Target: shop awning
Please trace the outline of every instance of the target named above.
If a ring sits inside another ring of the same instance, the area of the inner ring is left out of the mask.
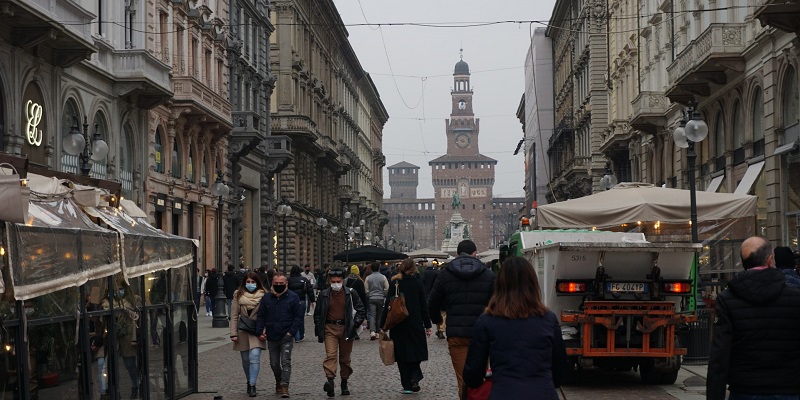
[[[748,195],[759,176],[764,166],[765,161],[759,161],[749,166],[739,184],[735,190],[734,194],[744,195]]]
[[[79,286],[90,280],[112,275],[121,269],[117,251],[118,241],[116,232],[102,228],[92,222],[72,199],[71,194],[67,193],[39,196],[33,194],[30,202],[28,220],[23,224],[6,223],[9,248],[9,264],[14,296],[17,300],[25,300],[70,287]]]
[[[157,271],[181,267],[190,264],[193,259],[193,243],[191,239],[165,233],[149,224],[146,219],[140,216],[133,216],[115,207],[102,206],[95,208],[88,207],[83,210],[93,216],[99,218],[113,229],[119,233],[122,266],[125,278],[133,278]],[[132,203],[123,204],[123,209],[129,210],[134,215],[147,215]]]
[[[723,174],[712,179],[705,191],[708,192],[717,192],[717,191],[721,185],[721,184],[724,179],[724,174]]]

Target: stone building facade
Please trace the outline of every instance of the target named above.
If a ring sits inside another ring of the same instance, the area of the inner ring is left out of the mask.
[[[799,47],[800,5],[769,1],[748,1],[721,7],[719,2],[699,1],[695,3],[617,0],[608,2],[608,78],[602,83],[609,88],[600,96],[608,100],[608,117],[593,127],[603,130],[590,141],[599,143],[598,149],[619,181],[642,181],[669,187],[687,188],[689,180],[686,152],[674,143],[673,133],[687,107],[694,103],[709,127],[709,135],[695,146],[698,190],[751,194],[758,196],[756,232],[779,244],[797,248],[798,244],[800,153]],[[582,46],[577,46],[582,37],[592,37],[591,29],[550,30],[555,52],[556,136],[569,115],[567,104],[580,104],[565,98],[579,95],[577,75],[568,66],[580,64]],[[572,11],[566,2],[557,2],[553,21],[574,21],[566,17],[583,15],[579,7]],[[561,154],[560,150],[579,147],[578,136],[563,142],[551,142],[551,156]],[[601,15],[593,10],[586,15]]]
[[[583,0],[577,1],[557,0],[551,18],[552,23],[547,29],[546,34],[552,40],[555,108],[555,125],[553,133],[549,140],[547,152],[552,176],[547,195],[548,202],[558,201],[584,196],[601,190],[600,183],[606,164],[606,159],[601,152],[602,138],[607,128],[608,108],[607,83],[608,65],[608,2],[604,0]]]
[[[347,38],[347,32],[332,1],[287,0],[273,2],[273,23],[277,28],[271,39],[271,71],[278,77],[271,103],[271,133],[292,138],[292,161],[278,176],[276,183],[281,200],[291,205],[294,211],[285,221],[278,221],[278,250],[287,249],[286,264],[319,264],[352,243],[372,240],[378,236],[386,219],[381,209],[382,198],[381,175],[384,159],[381,148],[383,126],[389,117],[369,76],[362,68]],[[347,236],[348,227],[358,223],[362,220],[366,222],[358,237]],[[329,225],[322,229],[315,221],[325,217]],[[335,233],[330,230],[334,225],[338,229]],[[346,211],[351,217],[345,220]],[[370,239],[364,236],[370,231]]]
[[[389,176],[392,198],[383,200],[389,216],[389,235],[405,249],[425,248],[440,249],[445,236],[445,228],[452,215],[453,209],[450,204],[457,193],[460,200],[460,213],[468,225],[469,234],[480,250],[496,247],[516,229],[518,219],[524,206],[525,198],[495,198],[492,192],[497,161],[479,153],[479,119],[475,118],[473,108],[473,91],[471,86],[469,64],[459,59],[454,68],[454,80],[451,92],[451,116],[446,121],[447,154],[430,161],[434,199],[417,199],[416,194],[419,166],[404,162],[389,167]]]

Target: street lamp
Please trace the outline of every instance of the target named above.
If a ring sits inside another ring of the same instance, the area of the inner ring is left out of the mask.
[[[277,207],[276,214],[282,218],[283,234],[283,250],[282,248],[283,256],[283,273],[285,274],[287,270],[287,244],[288,238],[287,223],[287,219],[292,213],[292,207],[288,203],[287,199],[283,196],[281,204]]]
[[[91,137],[91,151],[90,148],[90,139],[88,131],[88,118],[84,114],[83,133],[78,129],[79,121],[77,115],[72,115],[73,123],[69,134],[63,139],[62,146],[65,152],[74,156],[79,156],[80,162],[80,171],[82,175],[89,176],[91,171],[91,165],[90,160],[95,161],[100,161],[106,158],[109,148],[98,131],[98,124],[94,123],[94,133]]]
[[[224,183],[222,171],[218,169],[217,174],[217,178],[211,189],[212,195],[219,198],[217,208],[217,240],[218,248],[217,263],[218,267],[217,286],[217,292],[214,297],[214,307],[212,323],[212,327],[217,328],[221,328],[228,327],[228,319],[226,307],[226,296],[224,290],[224,286],[222,262],[223,253],[222,226],[222,216],[223,198],[229,194],[229,187]]]
[[[366,232],[365,229],[366,222],[364,219],[360,219],[359,223],[359,227],[356,228],[359,229],[355,232],[359,233],[364,232]],[[360,236],[360,246],[364,246],[364,236],[366,236],[362,233]]]
[[[692,101],[689,106],[673,134],[673,138],[676,144],[681,148],[687,148],[688,173],[690,196],[690,218],[692,243],[699,243],[697,216],[695,171],[696,155],[694,144],[700,142],[705,139],[708,133],[708,125],[703,121],[702,116],[697,109],[697,101]],[[694,261],[691,272],[693,284],[692,289],[692,296],[690,300],[690,309],[694,310],[696,308],[697,294],[697,288],[699,276],[698,271],[698,257],[696,251],[694,254]],[[686,119],[687,114],[690,118],[687,123]]]
[[[616,186],[618,182],[610,167],[610,163],[606,163],[605,172],[604,176],[602,177],[600,182],[602,187],[606,190],[609,190]]]
[[[319,255],[318,260],[319,266],[323,265],[322,264],[322,244],[324,232],[328,224],[328,220],[323,217],[319,217],[318,219],[317,217],[316,223],[320,228],[320,237],[318,255]]]

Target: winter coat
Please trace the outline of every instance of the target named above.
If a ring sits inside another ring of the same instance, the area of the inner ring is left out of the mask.
[[[462,255],[450,262],[445,268],[440,270],[429,296],[429,312],[432,322],[438,325],[442,323],[441,311],[447,311],[446,336],[472,338],[472,328],[478,318],[484,311],[492,294],[494,286],[494,273],[476,258],[468,255]]]
[[[301,301],[305,301],[314,302],[315,300],[311,282],[306,278],[302,276],[298,275],[296,276],[290,276],[288,280],[288,288],[292,291],[297,294]]]
[[[383,265],[381,265],[379,269],[380,273],[384,275],[387,279],[387,281],[391,281],[392,277],[392,275],[391,271],[387,266]]]
[[[234,350],[241,351],[247,351],[251,349],[259,347],[266,350],[266,342],[259,340],[258,336],[249,334],[248,332],[238,330],[238,324],[240,316],[243,315],[255,320],[261,307],[261,301],[265,295],[263,289],[252,293],[246,292],[239,298],[234,295],[232,303],[229,327],[231,337],[238,336],[238,340],[233,345]],[[250,312],[247,312],[247,302],[255,304]],[[246,295],[249,300],[242,300]]]
[[[276,341],[280,340],[289,333],[293,336],[299,331],[302,324],[305,310],[300,303],[300,299],[295,292],[287,289],[282,294],[278,295],[273,291],[265,294],[260,303],[256,326],[256,332],[262,332],[266,329],[267,341]]]
[[[389,283],[383,274],[378,271],[374,271],[368,276],[365,281],[365,285],[369,301],[370,300],[384,300],[386,296],[389,287]]]
[[[235,272],[229,271],[224,273],[223,277],[224,289],[225,295],[227,299],[232,299],[235,291],[239,288],[239,282]]]
[[[533,393],[536,399],[555,400],[559,399],[555,388],[560,386],[567,369],[567,357],[558,320],[553,312],[547,311],[543,317],[534,316],[524,319],[509,319],[482,314],[477,320],[472,331],[472,337],[463,373],[464,384],[470,387],[477,387],[483,382],[488,360],[492,373],[492,389],[489,399],[517,399],[530,398]]]
[[[800,380],[796,379],[800,367],[800,290],[787,285],[783,272],[772,267],[759,270],[751,269],[734,278],[729,284],[729,288],[717,296],[716,303],[716,319],[713,329],[713,337],[708,368],[707,389],[707,400],[725,400],[727,384],[732,392],[752,394],[800,394]]]
[[[427,338],[426,337],[425,328],[431,329],[431,324],[428,314],[424,289],[420,280],[415,275],[405,275],[400,279],[396,279],[391,282],[389,290],[389,300],[385,304],[379,326],[384,326],[388,312],[388,304],[395,296],[399,284],[399,292],[404,296],[409,316],[390,330],[390,338],[394,341],[395,359],[400,362],[419,362],[428,360]]]
[[[779,269],[783,273],[785,277],[786,285],[795,288],[800,288],[800,275],[794,267],[787,268],[783,268]]]
[[[365,287],[364,282],[355,275],[351,275],[346,278],[344,282],[345,286],[353,289],[357,293],[361,300],[364,305],[368,304],[368,300]]]
[[[429,297],[433,287],[435,281],[439,271],[433,267],[427,267],[422,274],[422,281],[425,291],[427,297]]]
[[[215,273],[210,273],[206,281],[204,294],[209,296],[213,298],[217,294],[218,286],[218,279],[219,275]]]
[[[366,317],[366,309],[360,298],[351,288],[343,287],[345,294],[345,334],[347,340],[352,340],[356,335],[358,327],[362,324]],[[330,288],[321,291],[318,296],[316,305],[313,316],[315,327],[315,333],[319,343],[323,343],[325,335],[325,328],[329,305]],[[352,310],[357,312],[353,315]]]

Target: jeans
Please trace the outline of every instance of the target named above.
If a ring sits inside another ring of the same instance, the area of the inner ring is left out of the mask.
[[[294,338],[297,341],[304,339],[305,330],[304,325],[304,323],[301,323],[300,328],[295,335]],[[311,303],[305,301],[301,301],[301,308],[306,308],[306,304],[310,304]]]
[[[305,311],[308,315],[311,311],[311,307],[312,303],[310,301],[306,301]]]
[[[241,351],[242,366],[249,385],[256,385],[257,380],[260,369],[260,361],[261,347],[256,347],[246,351]]]
[[[281,385],[288,386],[291,378],[291,358],[293,346],[294,345],[293,338],[289,333],[280,340],[267,342],[269,353],[270,365],[276,380],[276,383],[280,383]]]
[[[211,313],[213,313],[214,303],[213,298],[214,297],[209,295],[205,295],[205,304],[206,312]]]
[[[231,316],[232,300],[233,300],[231,297],[230,299],[226,299],[227,313],[227,317],[229,321]]]
[[[376,332],[382,327],[378,326],[381,320],[384,307],[384,299],[369,299],[369,326],[370,332]]]
[[[800,395],[796,394],[751,394],[730,392],[728,399],[731,400],[800,400]]]
[[[108,389],[108,378],[106,361],[105,357],[98,357],[96,361],[97,361],[97,365],[98,381],[100,393],[102,395],[106,394]]]

